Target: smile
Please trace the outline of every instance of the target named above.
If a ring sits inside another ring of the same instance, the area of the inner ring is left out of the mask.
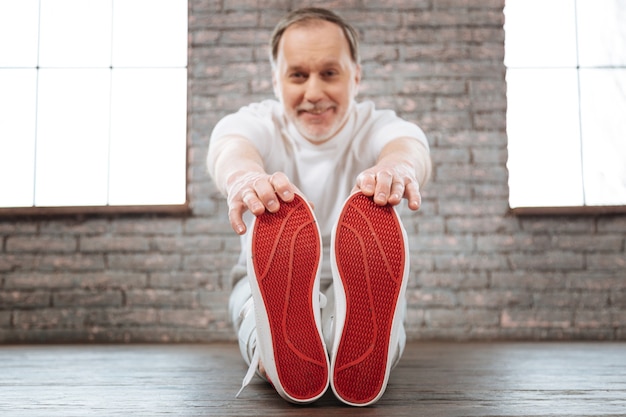
[[[325,108],[320,108],[306,109],[302,109],[297,112],[300,114],[309,114],[315,116],[319,116],[324,114],[332,109],[332,107],[329,107]]]

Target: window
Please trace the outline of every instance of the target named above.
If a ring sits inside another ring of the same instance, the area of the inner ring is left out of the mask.
[[[187,0],[0,0],[0,207],[9,208],[185,205],[186,201],[187,38]]]
[[[626,3],[622,0],[507,0],[505,8],[505,62],[507,69],[507,131],[509,142],[510,205],[514,209],[538,207],[567,208],[575,207],[626,210],[626,104]]]

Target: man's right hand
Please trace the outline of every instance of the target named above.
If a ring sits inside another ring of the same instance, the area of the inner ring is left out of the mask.
[[[247,231],[243,218],[244,211],[249,210],[257,217],[266,211],[275,212],[280,209],[280,201],[291,202],[297,189],[282,172],[277,172],[271,175],[261,172],[245,172],[239,171],[234,173],[228,178],[226,186],[229,221],[234,231],[241,236]]]

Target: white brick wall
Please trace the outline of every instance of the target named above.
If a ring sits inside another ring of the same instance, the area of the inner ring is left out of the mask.
[[[433,182],[424,190],[424,208],[417,214],[404,216],[410,234],[412,275],[409,285],[409,338],[419,339],[626,339],[626,216],[531,217],[516,218],[508,214],[506,126],[506,97],[502,0],[408,0],[352,1],[326,3],[352,21],[362,31],[364,79],[360,97],[374,100],[379,106],[390,107],[422,126],[431,141],[434,170]],[[139,216],[0,219],[0,342],[93,341],[206,341],[234,339],[226,314],[230,268],[237,258],[239,241],[228,225],[225,202],[210,182],[204,166],[210,131],[221,117],[247,103],[273,96],[265,46],[273,25],[290,7],[307,3],[296,1],[190,0],[190,25],[189,192],[193,214],[187,218]]]

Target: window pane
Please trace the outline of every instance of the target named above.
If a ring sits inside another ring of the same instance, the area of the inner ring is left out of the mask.
[[[0,73],[0,124],[0,206],[15,207],[33,206],[33,188],[35,144],[36,82],[37,73],[35,69],[24,69],[20,70],[2,69]]]
[[[584,158],[585,194],[588,205],[626,205],[626,69],[589,69],[580,71],[581,81],[581,111]]]
[[[626,0],[577,0],[579,36],[579,54],[581,66],[626,66]]]
[[[507,74],[508,105],[507,114],[507,129],[509,144],[509,163],[510,207],[549,206],[583,205],[580,151],[580,143],[577,74],[575,69],[524,69],[514,70],[508,69]]]
[[[576,52],[575,0],[507,0],[505,8],[506,51],[505,58],[506,67],[560,67],[577,65]]]
[[[0,207],[111,205],[180,204],[186,203],[186,156],[187,26],[188,0],[0,0],[0,179]]]
[[[41,69],[39,73],[39,89],[37,135],[36,182],[35,203],[39,206],[49,206],[106,205],[109,121],[110,70],[106,69],[73,70]]]
[[[113,45],[113,66],[160,67],[184,67],[187,63],[187,0],[125,0],[116,2],[114,10]]]
[[[39,0],[0,0],[0,67],[37,67],[37,62],[38,34]]]
[[[111,62],[111,24],[112,0],[41,0],[41,31],[39,65],[43,67],[109,67]]]
[[[120,205],[137,204],[184,204],[186,196],[186,69],[114,69],[112,87],[111,153],[110,162],[110,204]]]

